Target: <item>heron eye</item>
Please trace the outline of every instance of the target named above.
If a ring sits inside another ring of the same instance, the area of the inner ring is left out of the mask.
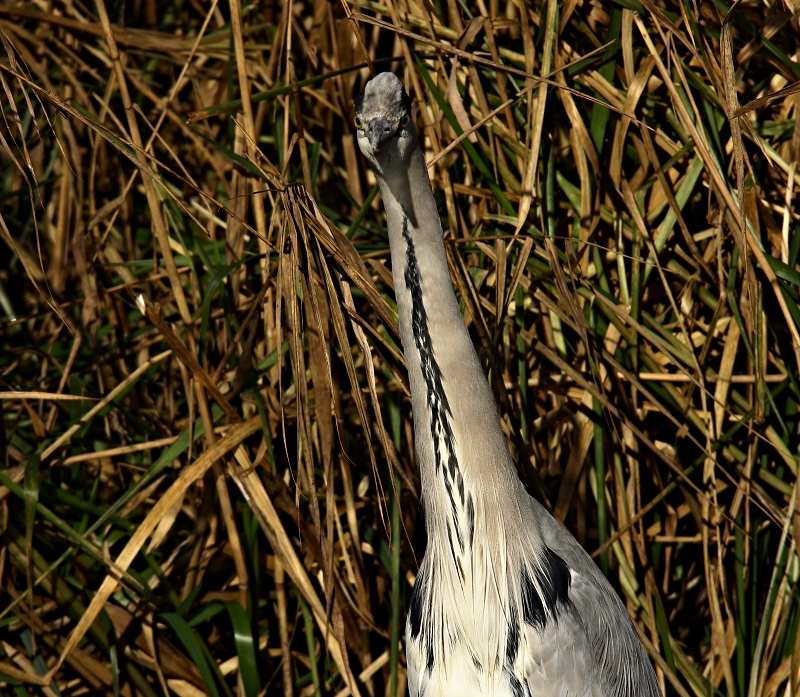
[[[354,121],[356,128],[360,130],[364,128],[364,123],[360,116],[356,115],[355,116]]]
[[[401,128],[405,128],[408,124],[410,119],[408,115],[406,114],[401,117],[399,124]]]

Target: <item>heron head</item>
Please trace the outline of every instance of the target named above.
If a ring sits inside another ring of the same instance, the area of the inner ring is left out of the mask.
[[[378,75],[368,82],[363,93],[355,99],[355,124],[357,129],[359,146],[362,152],[372,163],[376,163],[377,159],[388,154],[396,153],[403,154],[410,144],[410,138],[416,134],[411,117],[411,101],[400,80],[392,73],[385,72]]]

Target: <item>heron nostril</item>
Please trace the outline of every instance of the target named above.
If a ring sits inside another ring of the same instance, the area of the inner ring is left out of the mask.
[[[366,128],[368,136],[373,148],[383,151],[389,146],[395,133],[395,128],[391,122],[384,118],[379,117],[370,121]]]

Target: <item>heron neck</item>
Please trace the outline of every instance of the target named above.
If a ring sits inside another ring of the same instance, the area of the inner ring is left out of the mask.
[[[446,255],[441,224],[422,151],[417,144],[408,165],[390,160],[375,168],[386,210],[401,336],[408,368],[415,428],[415,448],[419,463],[425,507],[468,507],[471,498],[481,498],[489,490],[496,496],[508,495],[508,488],[519,482],[501,429],[494,399],[463,319],[453,288]]]

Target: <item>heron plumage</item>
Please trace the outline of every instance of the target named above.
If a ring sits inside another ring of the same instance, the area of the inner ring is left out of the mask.
[[[380,185],[386,212],[400,327],[411,387],[416,452],[420,470],[428,543],[409,606],[406,635],[409,692],[412,697],[495,695],[502,697],[655,697],[660,694],[653,670],[622,602],[584,549],[540,504],[528,495],[518,477],[500,423],[494,399],[469,336],[452,287],[439,215],[424,159],[409,112],[411,104],[397,76],[385,72],[372,79],[356,101],[358,142]]]

